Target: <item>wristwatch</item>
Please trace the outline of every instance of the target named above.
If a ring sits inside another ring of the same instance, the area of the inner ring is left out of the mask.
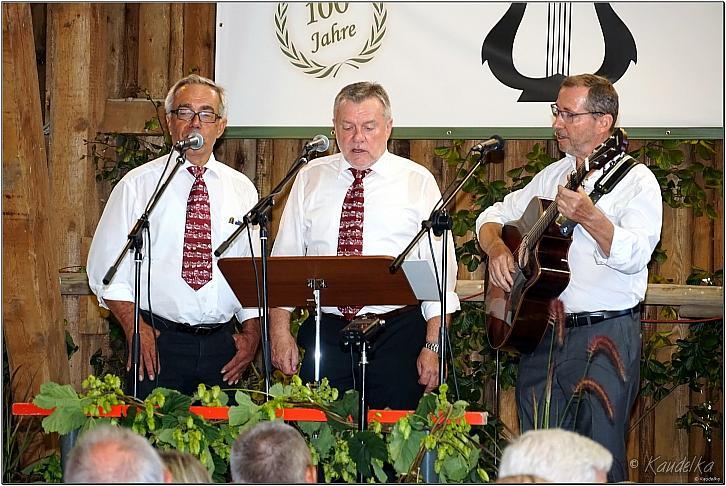
[[[433,342],[427,341],[424,347],[429,350],[437,354],[439,353],[439,344],[435,342]]]

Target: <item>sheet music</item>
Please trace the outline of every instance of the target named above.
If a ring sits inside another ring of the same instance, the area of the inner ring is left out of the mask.
[[[439,291],[434,273],[428,262],[424,260],[405,260],[402,265],[405,274],[417,299],[427,301],[440,301],[439,295]]]

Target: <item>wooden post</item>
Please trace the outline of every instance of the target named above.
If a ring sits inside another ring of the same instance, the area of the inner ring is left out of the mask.
[[[184,54],[183,75],[195,73],[208,78],[214,78],[214,60],[216,32],[215,28],[216,14],[216,3],[184,3]]]
[[[13,383],[16,400],[24,399],[38,392],[40,384],[50,380],[63,383],[69,380],[69,366],[65,351],[65,341],[61,309],[57,256],[53,249],[55,240],[50,221],[50,189],[41,114],[41,110],[30,7],[27,3],[8,3],[2,5],[3,17],[3,76],[2,105],[4,122],[2,131],[3,175],[3,314],[5,343],[7,347],[11,372],[18,370],[17,381]]]
[[[95,138],[96,117],[102,116],[106,87],[104,63],[105,59],[99,55],[92,63],[92,53],[99,53],[105,43],[105,36],[96,37],[99,33],[98,7],[91,4],[50,4],[48,17],[49,35],[52,39],[50,53],[56,64],[49,78],[50,114],[49,160],[51,189],[51,202],[54,212],[54,238],[52,247],[57,251],[58,267],[80,267],[86,264],[85,240],[92,235],[98,212],[98,198],[95,189],[95,169],[92,160],[85,158],[87,151],[84,141]],[[63,312],[68,328],[76,344],[80,344],[87,324],[88,297],[63,296]],[[79,389],[81,381],[91,372],[89,363],[82,361],[82,352],[71,357],[71,383]]]
[[[662,276],[673,279],[674,283],[684,284],[691,269],[693,218],[691,209],[687,208],[674,209],[666,206],[663,213],[662,248],[667,251],[668,258],[660,268]],[[662,401],[655,416],[655,456],[660,455],[663,461],[672,461],[676,463],[688,455],[688,435],[686,431],[676,428],[674,423],[677,417],[686,411],[689,401],[689,392],[687,387],[680,387]],[[656,482],[688,482],[688,472],[671,471],[673,472],[658,472],[655,477]],[[674,332],[670,337],[672,342],[687,338],[689,331],[688,324],[676,324],[668,327]],[[661,349],[657,356],[661,360],[668,360],[675,348]],[[661,326],[661,330],[667,329]]]
[[[139,50],[138,79],[139,87],[148,90],[152,97],[164,97],[169,89],[168,68],[170,41],[170,5],[166,3],[154,3],[150,2],[140,4],[139,15]]]

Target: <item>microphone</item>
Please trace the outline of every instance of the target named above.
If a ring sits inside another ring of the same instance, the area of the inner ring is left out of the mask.
[[[324,135],[319,134],[314,137],[311,141],[306,143],[303,150],[307,153],[312,152],[324,152],[328,150],[330,144],[328,138]]]
[[[477,152],[481,152],[502,150],[504,146],[504,140],[500,136],[496,135],[492,135],[490,139],[484,141],[474,146],[471,150]]]
[[[192,149],[196,150],[202,148],[204,144],[204,140],[202,135],[195,132],[188,137],[182,140],[177,141],[174,145],[174,149],[179,152],[183,152],[188,149]]]

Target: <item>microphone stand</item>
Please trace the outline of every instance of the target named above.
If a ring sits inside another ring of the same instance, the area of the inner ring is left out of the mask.
[[[260,225],[260,231],[262,278],[262,317],[260,321],[266,398],[269,399],[269,395],[272,367],[270,354],[268,288],[268,243],[269,213],[274,205],[274,197],[280,194],[288,183],[294,178],[302,167],[307,164],[309,155],[312,150],[306,148],[303,153],[276,187],[265,197],[260,199],[254,207],[243,217],[242,222],[234,232],[214,251],[214,255],[218,257],[222,255],[240,234],[250,225]]]
[[[131,356],[133,377],[133,397],[137,399],[140,359],[140,303],[141,281],[143,236],[142,231],[149,228],[149,218],[151,213],[170,183],[175,174],[184,163],[184,150],[180,151],[175,164],[166,180],[152,196],[149,204],[128,235],[126,244],[115,261],[108,270],[102,281],[107,286],[116,274],[118,268],[128,251],[134,250],[135,273],[134,280],[134,326],[132,340]]]
[[[432,231],[435,236],[443,236],[442,255],[441,306],[441,317],[438,341],[439,349],[439,383],[443,385],[445,378],[445,373],[447,333],[446,316],[446,294],[448,254],[448,240],[446,232],[452,229],[452,221],[446,208],[455,197],[467,181],[482,164],[485,155],[490,151],[498,149],[500,147],[484,147],[479,153],[479,157],[474,165],[446,198],[442,197],[431,213],[429,219],[422,221],[421,228],[409,244],[395,260],[389,265],[389,270],[392,274],[399,270],[407,256],[427,232]]]

